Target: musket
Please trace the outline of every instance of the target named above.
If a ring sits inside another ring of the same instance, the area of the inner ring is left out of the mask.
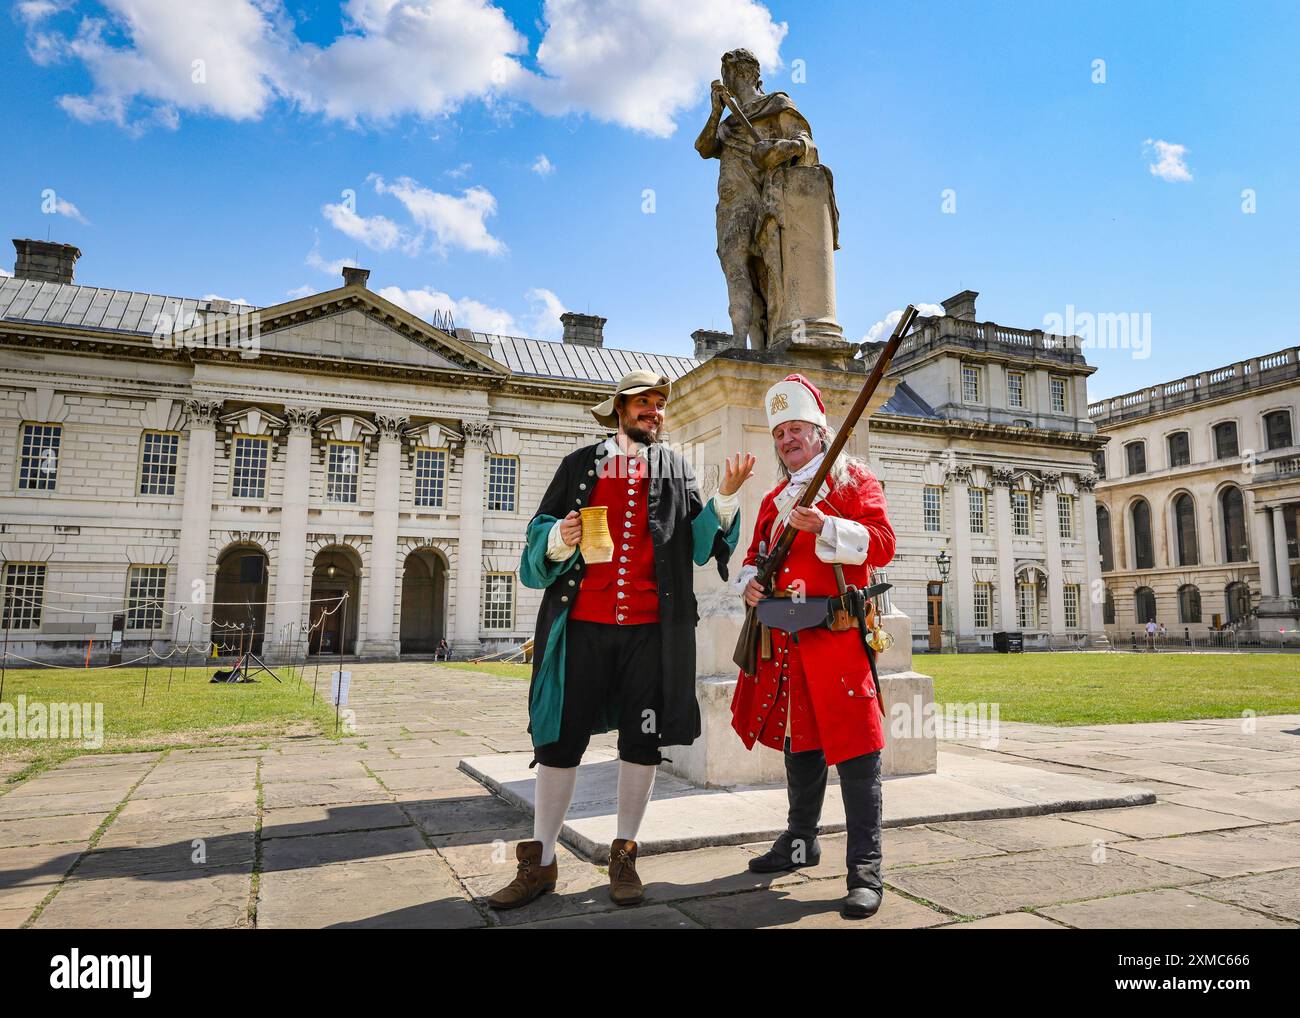
[[[880,354],[835,438],[827,450],[817,471],[805,488],[797,506],[805,508],[813,504],[826,478],[851,436],[897,350],[918,313],[915,307],[909,303]],[[732,660],[745,674],[754,675],[757,669],[760,628],[755,608],[749,605]],[[756,578],[765,592],[769,593],[797,533],[796,528],[787,524],[769,553],[758,557]]]

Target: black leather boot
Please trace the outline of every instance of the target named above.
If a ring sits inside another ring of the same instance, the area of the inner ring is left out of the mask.
[[[841,791],[846,816],[847,850],[846,858],[848,894],[844,903],[844,915],[848,918],[865,918],[874,914],[880,906],[883,892],[881,839],[882,833],[882,799],[880,769],[880,752],[854,758],[839,765]]]
[[[764,873],[795,869],[804,866],[815,866],[821,860],[817,837],[827,781],[827,768],[824,755],[820,749],[797,753],[791,752],[787,738],[784,753],[789,808],[786,832],[781,835],[767,853],[749,862],[750,871]]]

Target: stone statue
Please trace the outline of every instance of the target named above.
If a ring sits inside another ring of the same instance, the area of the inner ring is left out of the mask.
[[[786,92],[763,93],[759,65],[750,50],[735,49],[722,56],[722,78],[711,83],[711,114],[694,145],[702,158],[720,160],[717,213],[717,251],[726,280],[734,346],[762,350],[774,346],[831,347],[843,345],[842,331],[835,319],[833,250],[838,249],[838,217],[830,169],[820,164],[810,127]],[[731,113],[722,120],[724,105]]]

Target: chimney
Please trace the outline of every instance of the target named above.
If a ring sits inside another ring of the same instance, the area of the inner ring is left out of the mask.
[[[344,266],[342,269],[342,277],[345,286],[358,286],[364,288],[367,286],[368,278],[370,273],[369,269],[351,266]]]
[[[79,249],[72,245],[28,239],[12,239],[17,255],[13,274],[16,278],[65,284],[72,284],[74,279],[74,266],[81,253]]]
[[[979,294],[975,291],[965,290],[941,302],[947,316],[961,320],[970,321],[976,321],[976,310],[975,301]]]
[[[566,312],[560,316],[563,324],[563,343],[567,344],[603,347],[603,327],[607,319],[597,316]]]
[[[695,349],[695,358],[699,360],[705,360],[722,350],[732,346],[733,335],[731,333],[711,330],[699,329],[691,334]]]

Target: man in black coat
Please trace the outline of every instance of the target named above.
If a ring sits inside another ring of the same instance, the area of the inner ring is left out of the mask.
[[[690,745],[701,733],[695,690],[695,627],[698,621],[693,586],[693,568],[715,558],[722,573],[739,537],[738,489],[751,474],[755,457],[736,455],[727,462],[717,495],[704,504],[686,459],[659,442],[671,383],[667,377],[646,370],[625,375],[610,398],[591,410],[599,423],[617,431],[611,438],[566,455],[529,526],[519,574],[523,585],[546,590],[537,620],[529,700],[530,728],[538,769],[533,840],[517,845],[518,873],[512,882],[487,899],[492,908],[517,908],[556,886],[555,846],[574,791],[577,769],[592,734],[617,728],[619,757],[618,820],[609,863],[611,898],[618,904],[638,904],[644,895],[635,867],[637,833],[649,799],[662,745]],[[583,523],[579,509],[604,506],[612,549],[598,554],[593,531],[582,553]]]

